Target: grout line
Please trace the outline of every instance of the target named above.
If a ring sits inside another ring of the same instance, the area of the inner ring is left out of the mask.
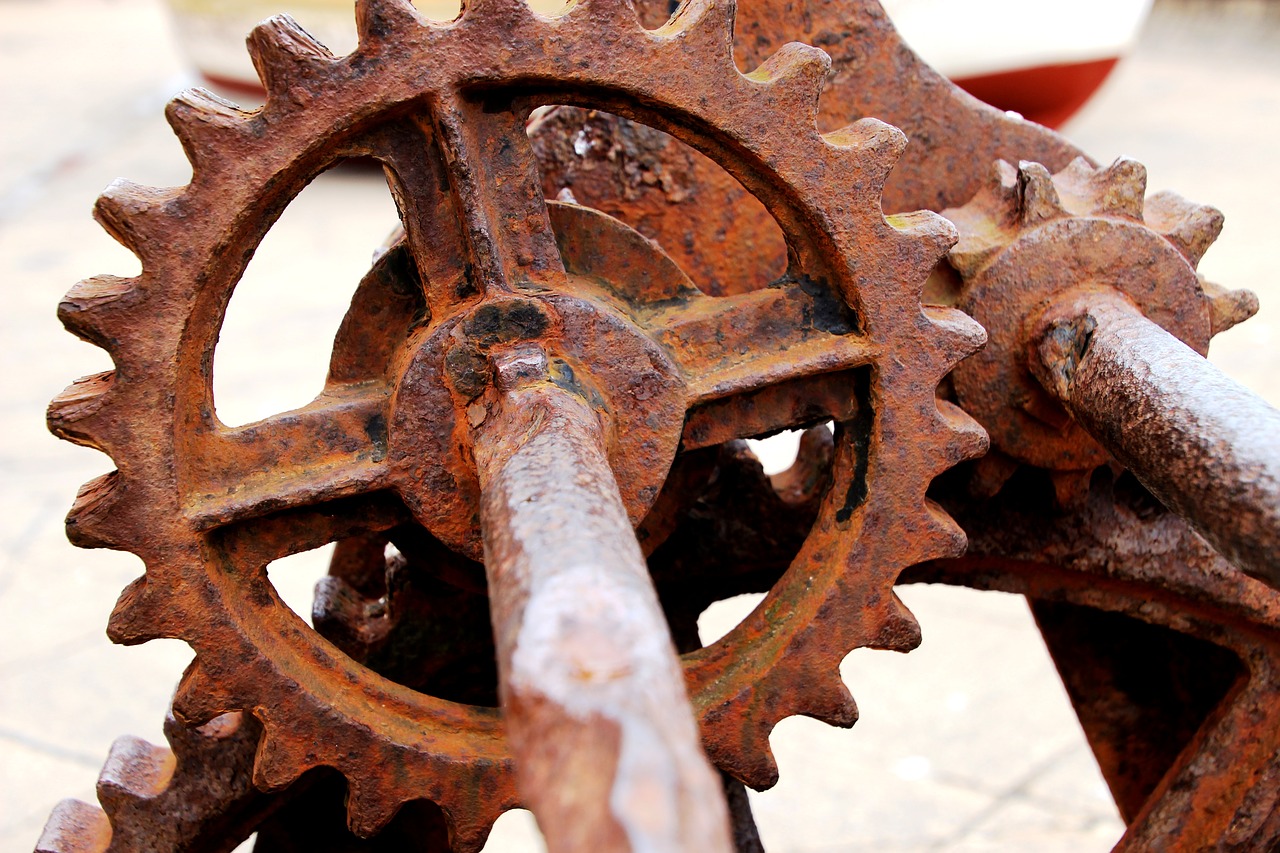
[[[44,754],[48,756],[68,761],[95,770],[100,770],[106,757],[96,757],[37,738],[33,737],[0,725],[0,740],[4,740]]]
[[[928,849],[935,850],[945,850],[949,846],[964,840],[974,829],[1015,799],[1024,798],[1030,785],[1049,771],[1058,763],[1072,753],[1078,747],[1073,743],[1068,743],[1049,755],[1003,791],[993,796],[991,804],[979,810],[974,816],[950,833],[934,842]]]

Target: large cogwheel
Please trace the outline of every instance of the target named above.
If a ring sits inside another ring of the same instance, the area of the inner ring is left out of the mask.
[[[263,726],[252,777],[260,789],[281,789],[312,767],[335,767],[348,780],[348,822],[359,835],[376,833],[408,799],[429,798],[444,810],[457,850],[478,849],[498,813],[517,804],[498,710],[450,702],[393,682],[348,658],[281,603],[265,574],[270,561],[333,541],[415,524],[463,555],[478,556],[477,481],[467,442],[469,403],[484,389],[484,346],[521,339],[551,339],[564,382],[578,375],[615,423],[608,453],[633,523],[652,507],[677,451],[836,417],[834,472],[813,527],[793,563],[754,613],[722,640],[684,658],[689,690],[711,759],[756,788],[777,779],[767,735],[780,719],[797,713],[851,726],[857,711],[837,668],[853,647],[911,649],[920,629],[891,590],[904,567],[962,551],[964,533],[924,496],[934,476],[985,449],[985,433],[957,409],[934,399],[940,378],[984,340],[981,328],[954,309],[920,307],[923,281],[956,239],[952,225],[929,212],[884,218],[879,194],[906,141],[897,129],[870,119],[824,136],[816,130],[817,102],[830,61],[820,49],[792,43],[747,75],[732,63],[733,3],[689,0],[658,30],[645,30],[626,0],[584,0],[555,17],[538,16],[519,0],[482,0],[448,23],[428,22],[403,0],[358,2],[359,48],[337,58],[286,18],[271,19],[250,35],[249,48],[269,96],[264,108],[248,113],[197,89],[173,100],[167,114],[194,167],[191,184],[170,190],[114,183],[97,202],[98,220],[143,261],[138,278],[93,277],[72,289],[59,309],[67,328],[111,353],[115,370],[79,381],[51,404],[49,423],[58,436],[108,452],[119,469],[83,487],[66,525],[76,545],[129,550],[144,559],[147,573],[124,591],[108,625],[112,640],[128,644],[164,637],[186,640],[197,654],[175,695],[175,714],[193,724],[233,711],[250,712]],[[339,334],[326,388],[309,406],[233,429],[216,418],[212,390],[213,349],[232,290],[266,231],[306,183],[339,160],[360,155],[381,161],[399,208],[406,238],[362,282]],[[772,287],[732,297],[702,295],[661,252],[617,221],[576,205],[546,205],[524,128],[530,110],[545,103],[599,108],[661,129],[710,156],[769,208],[787,237],[789,269]],[[830,405],[805,401],[819,385]]]

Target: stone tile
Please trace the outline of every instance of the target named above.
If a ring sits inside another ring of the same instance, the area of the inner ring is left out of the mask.
[[[66,651],[55,661],[37,661],[5,667],[3,693],[0,697],[0,729],[27,734],[84,756],[97,756],[98,763],[105,759],[111,743],[120,735],[132,734],[163,745],[162,725],[172,691],[191,656],[186,645],[174,640],[156,641],[132,648],[117,647],[104,640]]]
[[[1052,767],[1028,782],[1021,792],[1026,799],[1045,809],[1064,814],[1091,815],[1114,826],[1120,831],[1123,825],[1104,779],[1090,751],[1074,750],[1063,755]]]
[[[1123,824],[1090,816],[1082,817],[1064,815],[1021,800],[1012,800],[1002,804],[959,838],[949,840],[938,848],[959,853],[996,853],[1000,851],[1034,850],[1038,853],[1102,853],[1111,849],[1123,833]]]
[[[32,850],[50,811],[59,800],[70,797],[96,803],[94,788],[98,768],[77,756],[60,749],[50,750],[0,728],[0,791],[4,792],[4,809],[0,811],[0,849],[11,851]],[[70,779],[79,780],[73,784],[67,784]]]
[[[844,676],[860,705],[863,724],[872,718],[898,721],[901,729],[893,739],[899,752],[894,762],[909,762],[918,756],[928,761],[929,775],[940,783],[998,795],[1033,768],[1072,745],[1084,747],[1083,735],[1022,598],[1014,596],[942,587],[908,587],[898,591],[921,623],[924,639],[920,648],[904,656],[863,650],[853,652],[843,667]]]
[[[1022,597],[942,587],[912,586],[899,591],[921,623],[926,641],[907,655],[861,650],[850,654],[841,671],[859,703],[861,718],[851,731],[833,729],[811,720],[795,718],[781,722],[770,739],[782,774],[778,787],[752,797],[767,849],[793,851],[876,849],[913,850],[946,843],[1000,807],[1001,801],[1037,783],[1046,796],[1043,808],[1068,820],[1099,821],[1107,814],[1094,802],[1075,795],[1099,778],[1078,725]],[[747,597],[717,606],[704,620],[704,637],[725,631],[745,614],[755,599]],[[1073,773],[1085,775],[1084,781],[1063,779]]]
[[[782,778],[774,789],[750,796],[766,850],[796,853],[842,845],[850,849],[901,849],[931,843],[988,808],[993,800],[982,792],[940,783],[928,768],[900,749],[904,721],[863,718],[852,731],[833,729],[810,719],[792,718],[779,723],[771,740]]]

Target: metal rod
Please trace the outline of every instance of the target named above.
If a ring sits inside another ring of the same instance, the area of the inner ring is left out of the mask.
[[[546,355],[538,347],[528,346],[492,357],[498,392],[475,436],[474,450],[482,489],[481,518],[505,723],[516,763],[518,789],[544,832],[549,851],[733,851],[722,784],[703,752],[676,651],[605,453],[600,416],[580,396],[551,381]]]
[[[1148,319],[1126,298],[1106,288],[1086,288],[1051,303],[1034,327],[1029,354],[1030,367],[1045,387],[1061,401],[1081,425],[1161,501],[1182,516],[1224,556],[1252,576],[1280,589],[1280,411],[1227,377],[1196,352]]]

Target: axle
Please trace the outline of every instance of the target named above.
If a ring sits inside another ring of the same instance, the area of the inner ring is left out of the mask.
[[[501,699],[521,796],[537,819],[551,851],[730,851],[727,810],[719,778],[704,755],[673,642],[607,459],[600,415],[578,395],[553,381],[545,354],[538,346],[528,345],[492,357],[497,391],[474,440],[482,493],[481,510],[486,568],[498,657]]]
[[[1243,570],[1275,587],[1280,587],[1280,412],[1228,377],[1164,329],[1147,319],[1129,300],[1109,289],[1091,287],[1073,291],[1051,302],[1037,321],[1028,353],[1031,371],[1101,445],[1130,470],[1164,504],[1187,519],[1216,549]]]

